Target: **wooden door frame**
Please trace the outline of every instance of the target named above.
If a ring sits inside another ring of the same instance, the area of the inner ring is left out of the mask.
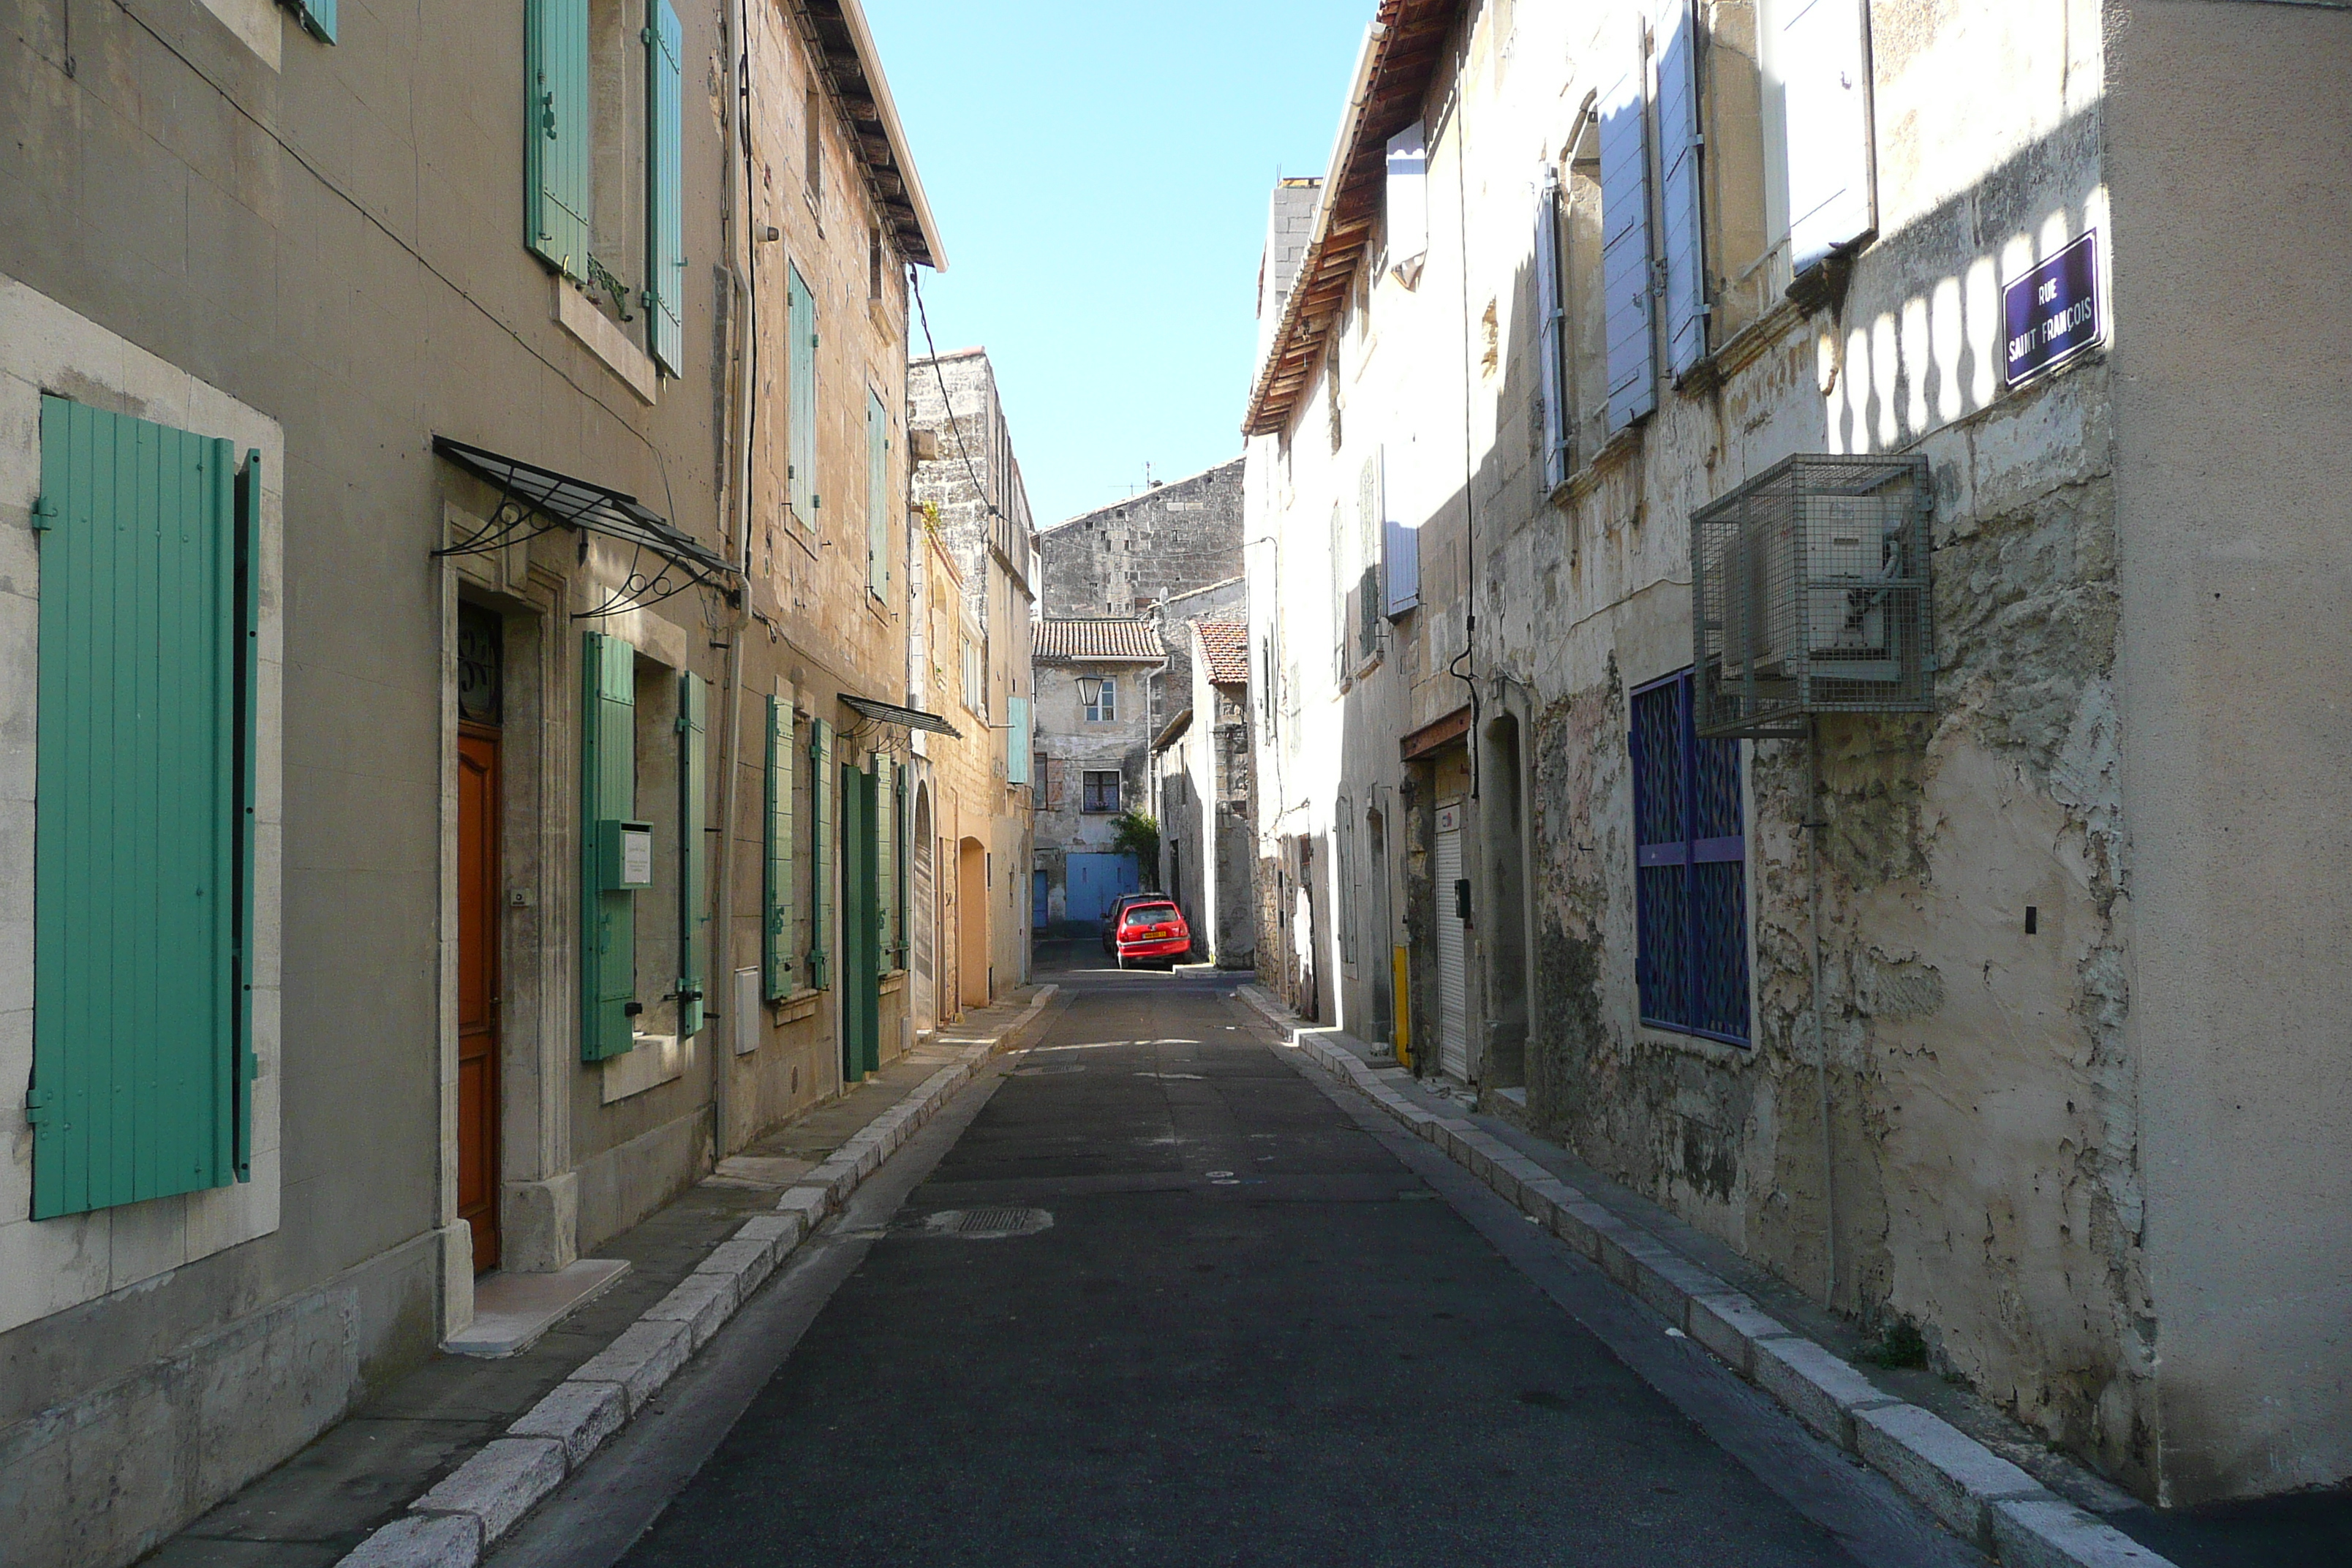
[[[489,1050],[488,1054],[487,1125],[485,1181],[488,1193],[487,1226],[494,1245],[503,1245],[504,1136],[503,892],[505,787],[503,727],[462,720],[458,721],[457,755],[462,771],[466,741],[484,742],[491,748],[490,798],[485,804],[481,823],[488,837],[490,866],[488,900],[482,933],[489,947]],[[487,1261],[477,1248],[473,1261],[477,1276],[499,1265],[496,1251]],[[465,1140],[457,1140],[458,1191],[462,1194]],[[461,805],[457,816],[459,858],[463,863],[464,812]],[[462,1074],[464,1026],[460,1018],[457,1032],[458,1064]],[[460,1206],[456,1219],[471,1226],[473,1222]],[[462,973],[465,958],[461,941],[457,963]]]

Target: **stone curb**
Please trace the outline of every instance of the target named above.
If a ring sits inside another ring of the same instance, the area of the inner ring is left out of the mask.
[[[784,1193],[774,1213],[751,1216],[658,1302],[493,1440],[341,1560],[337,1568],[475,1568],[493,1545],[649,1402],[826,1217],[977,1075],[982,1063],[1027,1029],[1060,989],[1049,983],[1013,1022],[993,1036],[966,1044],[957,1057],[849,1139]]]
[[[1934,1415],[1884,1393],[1844,1360],[1779,1322],[1752,1300],[1649,1232],[1621,1217],[1465,1118],[1441,1114],[1414,1102],[1354,1054],[1300,1024],[1258,987],[1245,984],[1237,994],[1277,1031],[1282,1042],[1366,1096],[1405,1128],[1441,1150],[1742,1376],[1769,1394],[1809,1428],[1881,1473],[1961,1538],[2011,1568],[2175,1568],[2167,1559],[2043,1488],[2025,1472]]]

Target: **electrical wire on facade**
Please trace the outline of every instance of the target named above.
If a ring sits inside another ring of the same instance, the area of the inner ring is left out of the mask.
[[[1002,519],[1004,515],[991,498],[988,489],[981,480],[962,437],[960,421],[956,417],[922,299],[916,269],[910,267],[908,272],[908,282],[929,353],[929,360],[941,393],[943,409],[967,473],[989,516]]]

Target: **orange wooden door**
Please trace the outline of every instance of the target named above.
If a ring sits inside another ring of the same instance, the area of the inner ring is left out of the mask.
[[[471,1226],[474,1264],[478,1273],[496,1268],[499,1258],[499,1206],[500,1096],[499,1058],[500,875],[499,870],[499,743],[497,731],[467,723],[460,729],[458,759],[457,1193],[458,1215]]]

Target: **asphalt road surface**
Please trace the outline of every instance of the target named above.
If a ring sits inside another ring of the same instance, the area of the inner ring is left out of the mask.
[[[664,1394],[496,1555],[501,1566],[1180,1564],[1934,1565],[1981,1563],[1871,1473],[1841,1458],[1434,1152],[1399,1131],[1268,1039],[1223,977],[1106,972],[1082,949],[1035,1047],[963,1095],[879,1173]]]

